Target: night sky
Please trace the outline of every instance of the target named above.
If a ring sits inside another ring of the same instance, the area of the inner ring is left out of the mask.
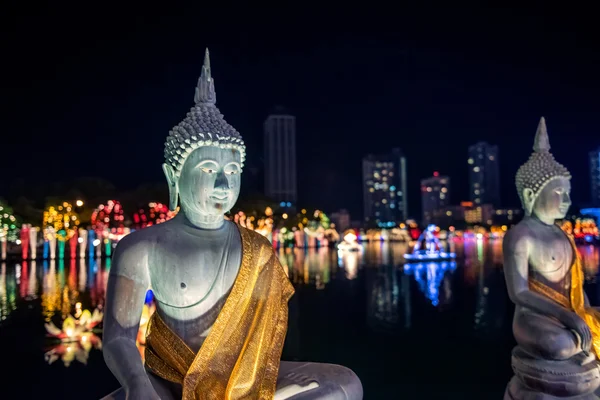
[[[248,168],[262,168],[262,123],[273,106],[283,105],[297,117],[299,201],[331,211],[346,207],[357,220],[362,214],[361,159],[367,152],[381,153],[396,145],[407,153],[410,214],[420,216],[419,180],[436,170],[451,177],[453,203],[467,198],[467,147],[481,139],[500,146],[502,201],[507,206],[519,205],[513,182],[517,167],[529,157],[539,116],[546,116],[553,153],[573,173],[574,203],[582,206],[590,199],[588,152],[600,145],[597,117],[600,109],[600,48],[597,15],[592,9],[550,8],[543,4],[530,9],[471,9],[467,7],[414,9],[375,7],[366,3],[346,4],[333,11],[303,3],[304,9],[287,5],[242,9],[232,4],[224,11],[207,8],[154,10],[168,16],[142,16],[144,10],[88,10],[35,8],[36,16],[24,16],[23,10],[4,10],[1,31],[2,152],[0,198],[18,178],[34,184],[44,181],[63,181],[82,176],[100,176],[125,190],[147,182],[162,182],[163,143],[170,129],[182,119],[193,104],[193,94],[207,45],[210,50],[218,104],[227,121],[240,131],[248,147]]]

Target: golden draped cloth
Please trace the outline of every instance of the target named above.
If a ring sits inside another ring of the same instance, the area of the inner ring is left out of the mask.
[[[580,256],[572,236],[565,233],[571,244],[573,255],[573,262],[570,269],[570,292],[568,297],[563,294],[532,278],[529,279],[529,288],[534,291],[551,299],[564,307],[573,311],[584,320],[589,328],[592,335],[592,351],[600,361],[600,313],[585,303],[584,288],[584,274]]]
[[[162,320],[156,311],[148,324],[145,355],[146,365],[153,373],[169,381],[183,385],[183,400],[226,399],[270,399],[274,397],[281,355],[287,329],[288,301],[295,291],[291,284],[268,240],[256,232],[239,227],[242,243],[242,258],[239,272],[231,290],[209,333],[196,355]]]

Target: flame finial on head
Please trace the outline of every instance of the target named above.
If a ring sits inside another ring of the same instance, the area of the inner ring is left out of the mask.
[[[517,172],[515,181],[518,194],[525,209],[526,215],[530,215],[531,211],[532,204],[525,204],[524,193],[525,189],[530,189],[533,193],[534,201],[547,183],[556,178],[565,178],[570,179],[571,175],[567,169],[562,164],[558,163],[550,152],[550,145],[545,120],[543,116],[539,122],[535,137],[533,149],[534,151],[530,156],[527,162],[522,165]]]
[[[216,106],[216,94],[210,64],[209,52],[206,48],[202,71],[195,92],[194,100],[195,104],[180,123],[171,130],[165,144],[165,162],[173,168],[175,176],[178,176],[186,159],[194,149],[204,146],[214,146],[226,149],[231,149],[240,151],[242,166],[245,160],[245,145],[239,132],[225,121],[222,115]]]
[[[196,104],[203,103],[212,104],[216,104],[216,94],[214,84],[214,80],[211,75],[210,59],[208,47],[205,51],[205,56],[200,78],[199,78],[197,86],[195,90],[195,95],[194,100]]]
[[[534,141],[534,146],[533,148],[535,152],[549,152],[550,148],[549,140],[547,130],[545,119],[546,118],[542,117],[539,122]]]

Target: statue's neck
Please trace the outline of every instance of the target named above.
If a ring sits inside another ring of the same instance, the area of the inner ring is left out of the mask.
[[[551,226],[555,225],[556,221],[554,218],[542,217],[538,215],[534,212],[533,214],[532,212],[531,218],[542,224],[549,226]]]
[[[209,230],[215,230],[221,228],[224,224],[225,220],[222,215],[216,216],[212,216],[195,214],[187,213],[184,210],[183,215],[184,219],[184,223],[190,226],[198,229]]]

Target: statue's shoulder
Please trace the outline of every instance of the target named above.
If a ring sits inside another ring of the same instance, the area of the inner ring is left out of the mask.
[[[529,219],[524,219],[510,229],[508,231],[505,236],[503,240],[503,245],[505,248],[508,247],[527,245],[531,240],[535,239],[535,235],[531,225],[529,223]]]
[[[174,229],[170,221],[168,221],[163,223],[155,225],[131,232],[131,233],[123,237],[118,243],[115,252],[115,256],[124,255],[131,253],[137,254],[139,256],[147,254],[148,250],[152,247],[162,238],[168,238]]]

